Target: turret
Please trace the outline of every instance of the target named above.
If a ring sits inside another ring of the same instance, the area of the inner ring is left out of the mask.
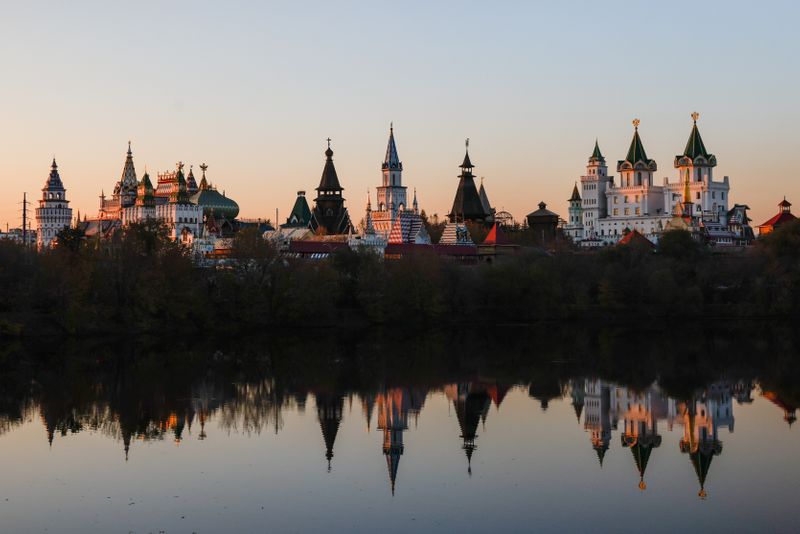
[[[638,131],[638,127],[640,123],[639,119],[634,119],[633,124],[635,130],[629,150],[625,159],[618,162],[617,170],[620,174],[620,182],[619,187],[653,187],[653,174],[657,169],[657,165],[655,161],[648,158],[646,153]]]
[[[471,162],[468,150],[469,144],[469,140],[467,138],[465,155],[462,163],[460,166],[462,172],[459,176],[459,182],[451,211],[448,215],[450,222],[485,222],[490,215],[484,210],[480,196],[474,182],[473,170],[474,166]]]
[[[69,203],[66,198],[66,191],[62,183],[55,158],[53,158],[50,172],[42,191],[42,197],[35,212],[37,228],[37,247],[42,248],[49,246],[60,231],[70,226],[72,219],[72,209],[68,207]]]
[[[340,184],[332,158],[333,152],[330,146],[330,138],[328,138],[328,146],[325,152],[326,160],[319,186],[317,188],[317,195],[310,225],[311,229],[318,233],[329,234],[346,234],[351,226],[348,212],[344,205],[344,199],[342,195],[343,189]]]
[[[390,211],[393,219],[398,211],[405,210],[407,206],[406,193],[406,187],[402,185],[402,177],[403,165],[399,158],[393,132],[393,125],[390,124],[390,129],[384,161],[381,166],[382,174],[382,182],[381,186],[377,188],[377,193],[378,211]]]
[[[120,206],[125,207],[131,206],[135,203],[137,192],[138,182],[132,156],[131,144],[129,140],[124,166],[120,180],[115,189],[119,196]]]

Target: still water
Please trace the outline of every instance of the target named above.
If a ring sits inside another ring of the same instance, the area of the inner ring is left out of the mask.
[[[14,532],[438,531],[442,532],[519,531],[799,531],[800,429],[793,425],[800,396],[798,339],[793,329],[749,324],[706,327],[670,325],[655,329],[564,326],[485,328],[421,335],[392,332],[271,334],[254,340],[43,342],[36,346],[13,344],[0,352],[0,531]]]

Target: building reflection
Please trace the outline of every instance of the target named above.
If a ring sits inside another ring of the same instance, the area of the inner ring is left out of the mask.
[[[601,466],[610,446],[612,431],[616,431],[621,420],[620,442],[622,447],[630,449],[639,475],[639,489],[646,490],[645,474],[654,450],[660,447],[662,440],[658,427],[660,421],[666,422],[670,431],[677,425],[683,426],[683,435],[679,443],[680,452],[688,454],[700,485],[699,496],[704,499],[707,495],[705,486],[712,458],[722,452],[722,444],[719,438],[719,428],[726,428],[733,433],[734,423],[732,401],[734,397],[741,403],[753,402],[750,396],[753,386],[751,382],[715,382],[685,401],[669,398],[655,383],[641,391],[598,379],[573,379],[569,384],[571,403],[579,420],[583,413],[585,431],[589,433],[591,445],[598,457]]]
[[[449,384],[444,387],[445,395],[453,404],[461,433],[462,447],[466,455],[468,475],[472,474],[471,462],[474,452],[477,448],[476,442],[478,426],[481,422],[485,422],[491,403],[491,399],[484,384],[477,382],[460,382],[453,384]]]
[[[394,496],[400,458],[404,452],[403,434],[408,428],[409,416],[417,417],[422,409],[426,395],[426,391],[404,388],[391,388],[382,391],[373,397],[377,405],[378,417],[377,427],[383,432],[382,450],[387,466],[391,492]]]
[[[274,434],[284,431],[286,411],[303,414],[310,396],[316,410],[306,415],[313,424],[319,424],[327,470],[331,472],[337,439],[346,410],[345,398],[351,399],[351,411],[369,433],[375,428],[380,434],[381,444],[365,462],[384,461],[391,495],[398,489],[400,463],[407,451],[408,431],[413,432],[429,395],[444,395],[458,425],[459,441],[451,444],[462,449],[469,475],[492,404],[499,410],[511,390],[523,393],[512,397],[515,410],[548,411],[547,418],[563,412],[549,410],[559,402],[566,402],[570,421],[575,417],[580,428],[569,427],[579,436],[584,432],[601,469],[610,455],[619,454],[630,479],[630,488],[644,490],[656,483],[653,466],[667,455],[678,454],[691,480],[692,493],[707,498],[713,460],[723,452],[722,434],[735,431],[734,404],[750,405],[757,387],[771,414],[791,425],[796,419],[798,396],[789,379],[769,384],[751,379],[713,381],[699,388],[687,387],[671,394],[657,383],[631,386],[587,375],[574,377],[557,373],[552,367],[508,371],[504,378],[489,378],[476,372],[443,372],[437,375],[385,383],[380,376],[365,375],[349,382],[341,376],[311,375],[301,364],[282,375],[273,369],[221,371],[210,372],[189,366],[171,373],[154,373],[131,369],[112,369],[108,374],[88,375],[75,370],[63,377],[56,374],[27,389],[11,384],[19,394],[0,400],[0,435],[12,431],[26,419],[39,418],[44,431],[42,436],[53,448],[60,437],[84,431],[98,431],[116,440],[125,459],[135,458],[137,442],[161,440],[180,445],[190,439],[204,440],[228,433],[258,434],[266,430]],[[677,434],[668,440],[679,446],[662,447],[665,432]],[[414,458],[424,457],[425,450],[413,451]],[[617,453],[613,449],[628,449],[630,453]]]

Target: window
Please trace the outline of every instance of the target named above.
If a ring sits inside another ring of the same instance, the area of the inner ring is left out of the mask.
[[[624,203],[628,203],[629,202],[629,198],[626,194],[624,197]]]
[[[614,202],[612,203],[617,204],[618,202],[618,198],[620,198],[616,196],[612,197],[614,198]]]
[[[701,193],[699,191],[697,192],[696,193],[696,199],[698,199],[698,201],[701,197]]]
[[[716,197],[716,192],[714,191],[712,191],[712,199],[715,199]]]
[[[625,209],[624,207],[624,214],[627,215],[625,216],[630,215],[630,209],[626,207]]]
[[[619,211],[618,208],[614,208],[613,210],[613,214],[614,216],[618,216]]]
[[[638,203],[640,199],[638,194],[637,196],[636,194],[635,198],[635,202],[637,202]]]
[[[697,170],[697,182],[702,181],[702,171],[699,167]]]
[[[637,176],[636,185],[641,186],[642,184],[642,174],[641,172],[637,172]]]
[[[721,199],[723,199],[724,201],[725,197],[725,193],[723,192],[721,192]]]

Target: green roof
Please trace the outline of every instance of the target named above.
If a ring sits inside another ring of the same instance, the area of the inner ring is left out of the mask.
[[[311,219],[311,212],[305,196],[305,192],[299,192],[290,214],[285,224],[281,226],[288,227],[307,227]]]
[[[691,133],[684,151],[683,156],[688,157],[694,160],[696,157],[701,156],[706,159],[709,159],[710,155],[707,151],[705,147],[695,121]]]
[[[577,186],[577,183],[575,183],[571,197],[568,201],[580,201],[581,199]]]
[[[592,155],[590,156],[590,160],[599,160],[603,162],[604,158],[599,148],[599,145],[597,139],[596,141]]]
[[[637,129],[636,127],[634,134],[628,153],[625,160],[626,161],[632,164],[640,161],[649,162]]]

